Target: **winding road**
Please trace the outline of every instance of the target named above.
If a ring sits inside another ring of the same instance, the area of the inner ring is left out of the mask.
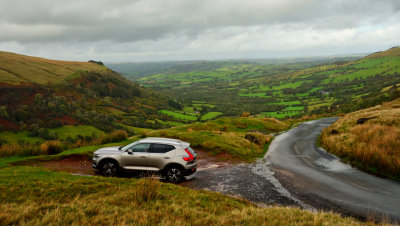
[[[302,201],[312,206],[317,206],[324,209],[336,209],[354,216],[365,217],[372,217],[376,218],[387,217],[395,221],[400,222],[400,182],[381,178],[367,174],[356,169],[347,164],[343,163],[335,156],[325,152],[323,149],[316,147],[316,142],[322,130],[337,120],[337,118],[326,118],[304,123],[276,137],[271,144],[267,153],[264,158],[267,163],[269,168],[275,172],[275,176],[285,189]]]

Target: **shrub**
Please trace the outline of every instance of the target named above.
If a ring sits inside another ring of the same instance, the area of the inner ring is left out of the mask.
[[[249,117],[250,116],[250,112],[242,112],[241,117]]]
[[[128,138],[128,135],[126,131],[122,130],[116,130],[111,133],[103,136],[100,138],[100,142],[101,144],[117,142],[125,140]]]
[[[57,140],[51,140],[43,143],[40,147],[41,153],[43,154],[47,154],[51,155],[53,154],[57,154],[63,151],[63,146],[61,142]]]
[[[0,157],[20,156],[28,156],[39,155],[40,153],[40,151],[38,147],[34,145],[28,144],[4,144],[0,146]]]

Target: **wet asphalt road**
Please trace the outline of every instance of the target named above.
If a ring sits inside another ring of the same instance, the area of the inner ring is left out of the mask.
[[[276,137],[271,144],[265,157],[252,164],[227,165],[222,167],[212,168],[200,168],[195,177],[181,185],[196,189],[204,189],[219,192],[236,197],[240,197],[261,205],[274,205],[295,206],[313,211],[318,210],[332,211],[363,219],[373,219],[380,220],[387,217],[393,222],[400,222],[400,182],[376,177],[362,172],[342,162],[336,157],[316,147],[316,141],[323,128],[333,123],[338,118],[327,118],[304,123]]]
[[[280,182],[290,193],[304,202],[313,206],[317,206],[323,209],[332,209],[352,215],[365,218],[371,216],[378,218],[387,216],[392,220],[400,222],[400,182],[381,178],[370,175],[353,168],[349,165],[341,162],[337,157],[326,152],[322,149],[316,147],[316,141],[323,128],[327,127],[338,118],[325,118],[318,120],[304,123],[293,129],[276,137],[271,144],[265,158],[274,172],[276,177]]]
[[[240,197],[261,205],[268,205],[275,204],[295,206],[301,206],[300,204],[290,198],[279,192],[265,175],[258,175],[255,171],[257,168],[257,164],[248,165],[246,164],[242,164],[238,165],[234,165],[222,168],[199,170],[194,178],[182,184],[185,186],[196,189],[202,189],[224,193],[224,194],[236,197]]]

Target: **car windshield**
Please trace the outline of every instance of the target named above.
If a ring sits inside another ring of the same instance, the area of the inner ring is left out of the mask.
[[[137,142],[134,142],[125,146],[123,146],[119,148],[121,151],[125,151],[131,147],[137,144],[139,142],[135,141]]]

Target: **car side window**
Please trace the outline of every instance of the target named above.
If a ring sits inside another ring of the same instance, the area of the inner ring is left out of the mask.
[[[171,145],[165,145],[165,153],[166,153],[175,149],[175,147]]]
[[[174,149],[175,149],[175,147],[171,145],[157,144],[152,144],[151,149],[148,151],[151,153],[166,153]]]
[[[132,147],[131,150],[134,152],[147,152],[150,146],[150,144],[142,143],[143,144],[138,144]]]

